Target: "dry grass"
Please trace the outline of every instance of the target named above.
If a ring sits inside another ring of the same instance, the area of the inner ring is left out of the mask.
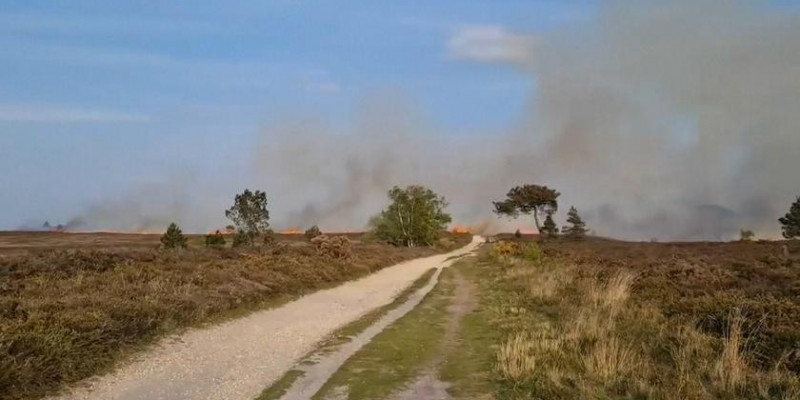
[[[345,259],[320,255],[311,244],[299,239],[290,243],[283,241],[274,246],[249,249],[214,249],[196,248],[185,251],[159,251],[144,247],[110,247],[103,250],[52,250],[13,254],[0,257],[0,399],[36,398],[52,391],[63,384],[73,382],[105,370],[143,346],[179,329],[238,315],[311,291],[361,276],[404,260],[434,254],[440,250],[428,248],[406,249],[355,239],[350,257]],[[454,237],[453,245],[463,244],[469,237]]]
[[[529,378],[537,371],[537,367],[541,367],[540,363],[547,353],[560,351],[562,344],[560,339],[552,337],[548,337],[540,332],[537,334],[531,334],[524,332],[518,332],[500,345],[497,351],[497,370],[503,377],[512,381],[522,381]]]
[[[587,372],[595,379],[601,382],[610,382],[621,377],[627,377],[632,375],[634,371],[641,368],[641,361],[638,357],[632,345],[615,336],[599,338],[592,348],[583,358],[583,364]]]
[[[545,249],[545,257],[538,262],[526,261],[520,253],[488,252],[489,258],[502,267],[490,272],[497,275],[506,295],[497,304],[508,304],[514,311],[498,310],[495,325],[507,332],[497,351],[497,377],[502,384],[498,398],[536,398],[559,399],[591,398],[710,399],[800,399],[800,378],[790,365],[800,347],[800,342],[786,343],[787,350],[778,359],[763,353],[765,341],[771,338],[763,332],[774,332],[776,317],[754,318],[729,302],[716,305],[727,310],[724,314],[676,313],[670,304],[681,297],[662,298],[664,287],[654,285],[652,272],[630,267],[622,262],[588,264],[585,253],[567,253],[553,249],[559,243],[549,243]],[[674,277],[669,281],[670,289],[685,295],[696,280]],[[695,274],[703,270],[689,257],[682,258],[671,257],[668,261]],[[761,292],[761,297],[741,298],[747,304],[771,300]],[[750,274],[749,281],[759,283],[765,278]],[[708,329],[712,317],[722,328]],[[786,282],[772,291],[780,291],[793,282]],[[760,273],[775,274],[775,270],[761,270]],[[619,248],[619,243],[609,242],[604,244]],[[715,279],[710,275],[702,279]]]
[[[731,311],[726,335],[722,340],[722,351],[714,366],[714,381],[722,391],[734,391],[743,384],[747,371],[748,367],[742,354],[743,344],[744,346],[743,329],[744,320],[740,309],[738,308]]]

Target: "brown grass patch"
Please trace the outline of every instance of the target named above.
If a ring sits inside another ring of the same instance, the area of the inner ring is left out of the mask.
[[[63,384],[77,381],[108,369],[116,362],[149,343],[181,328],[214,321],[260,308],[311,291],[356,278],[404,260],[433,254],[441,250],[426,248],[407,249],[356,239],[348,259],[320,255],[312,245],[300,240],[273,246],[248,249],[217,249],[195,248],[184,251],[160,251],[142,246],[107,247],[101,250],[52,250],[7,254],[0,258],[0,399],[36,398],[52,392]],[[451,236],[453,246],[464,245],[470,236]]]
[[[544,256],[538,262],[523,258],[521,252],[489,251],[484,258],[494,261],[496,267],[483,270],[502,290],[494,291],[499,311],[493,324],[507,332],[498,344],[496,373],[500,386],[497,398],[537,398],[560,399],[589,398],[715,399],[800,399],[800,378],[798,368],[800,353],[800,270],[797,266],[799,248],[791,249],[788,256],[780,249],[787,243],[673,244],[648,244],[588,240],[584,242],[549,241],[542,243]],[[513,306],[514,313],[502,310],[506,304]]]

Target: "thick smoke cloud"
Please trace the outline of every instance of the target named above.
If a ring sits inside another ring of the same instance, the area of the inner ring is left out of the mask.
[[[558,181],[581,182],[573,193],[597,221],[598,228],[619,235],[691,239],[731,237],[741,227],[748,227],[766,235],[777,231],[775,219],[800,189],[800,181],[792,175],[800,164],[800,119],[794,110],[800,102],[800,89],[797,78],[800,66],[800,15],[772,12],[767,4],[750,1],[702,1],[682,2],[612,2],[597,20],[583,27],[545,37],[519,67],[537,78],[541,97],[534,112],[540,118],[531,125],[531,131],[545,135],[547,144],[543,149],[550,175],[558,176]]]
[[[359,229],[385,205],[385,191],[393,185],[425,184],[448,197],[455,220],[493,230],[530,225],[529,221],[508,222],[491,215],[491,201],[501,198],[510,186],[525,183],[547,184],[562,191],[562,211],[574,203],[597,234],[634,239],[725,239],[735,237],[741,227],[751,229],[763,237],[778,237],[777,218],[800,192],[800,111],[800,13],[780,11],[762,1],[668,1],[606,2],[596,17],[535,36],[494,27],[463,27],[453,32],[449,42],[450,61],[508,64],[531,78],[534,88],[525,112],[509,130],[467,135],[439,130],[411,101],[395,93],[380,93],[368,98],[348,127],[334,126],[312,118],[291,118],[265,127],[260,136],[249,186],[257,185],[269,192],[275,226],[304,228],[316,223],[328,230]]]
[[[409,123],[418,120],[407,108],[385,100],[373,101],[354,129],[346,133],[331,133],[317,127],[293,130],[287,142],[273,147],[260,158],[279,162],[269,166],[285,174],[286,183],[299,191],[311,185],[318,200],[303,204],[291,218],[297,224],[326,223],[347,226],[380,208],[382,194],[390,184],[418,182],[432,186],[450,197],[457,220],[474,223],[490,218],[490,200],[501,196],[510,185],[529,182],[544,183],[562,190],[562,203],[578,205],[598,234],[641,239],[720,239],[733,237],[744,226],[768,237],[777,234],[776,218],[800,189],[800,181],[794,175],[800,165],[800,120],[796,109],[800,99],[800,14],[780,14],[764,3],[748,1],[690,1],[682,2],[608,2],[597,17],[536,37],[508,32],[498,27],[464,27],[452,35],[450,53],[459,59],[511,64],[536,82],[526,114],[521,116],[517,129],[467,138],[435,131],[429,124]],[[264,137],[274,137],[272,129]]]

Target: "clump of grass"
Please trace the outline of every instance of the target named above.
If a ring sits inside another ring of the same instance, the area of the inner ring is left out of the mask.
[[[641,361],[638,357],[632,345],[615,336],[599,338],[592,348],[583,358],[583,364],[587,372],[600,382],[610,382],[621,377],[628,377],[632,375],[634,371],[641,367]]]
[[[744,344],[743,331],[743,320],[741,309],[735,308],[729,315],[727,332],[725,336],[722,340],[722,351],[714,367],[714,379],[715,383],[721,390],[732,392],[742,385],[748,368],[742,354],[742,348]]]
[[[497,351],[497,367],[498,371],[503,377],[512,381],[519,381],[528,378],[535,372],[537,365],[536,358],[538,349],[536,344],[526,333],[518,333],[500,345]]]

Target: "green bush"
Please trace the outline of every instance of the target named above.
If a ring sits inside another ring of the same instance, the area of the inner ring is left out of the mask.
[[[535,243],[529,243],[522,247],[521,254],[522,258],[528,261],[536,263],[540,263],[542,255],[539,246]]]
[[[224,247],[226,243],[225,239],[221,232],[218,229],[215,233],[211,234],[207,234],[205,237],[205,243],[206,247]]]

